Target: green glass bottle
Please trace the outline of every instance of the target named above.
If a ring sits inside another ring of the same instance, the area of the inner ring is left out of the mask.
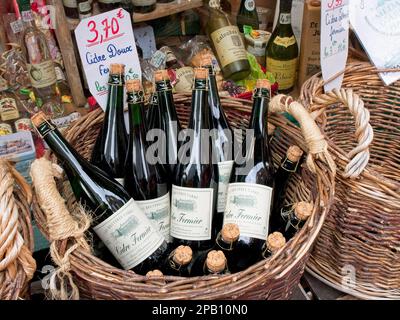
[[[128,140],[124,117],[124,100],[125,66],[121,64],[111,64],[110,68],[108,100],[102,130],[98,138],[101,142],[95,144],[99,147],[94,149],[92,156],[92,163],[100,168],[124,186],[125,162],[127,151]]]
[[[291,23],[291,16],[292,0],[287,0],[283,1],[280,1],[280,10],[278,22],[271,36],[266,48],[266,69],[273,74],[279,86],[279,91],[283,93],[289,93],[293,88],[295,84],[297,75],[297,68],[299,52],[298,46]]]
[[[243,26],[248,25],[246,26],[251,26],[253,30],[258,30],[259,28],[259,24],[258,13],[257,13],[255,0],[242,0],[240,6],[237,16],[237,25],[241,33],[245,33],[244,32]]]
[[[81,203],[92,211],[93,217],[92,228],[125,270],[131,269],[143,274],[152,269],[164,258],[168,249],[168,245],[163,237],[153,225],[136,203],[118,182],[112,179],[100,169],[91,164],[83,158],[72,148],[59,131],[46,117],[42,111],[32,117],[32,122],[41,136],[60,161],[70,182],[73,191],[76,197]]]
[[[167,179],[161,174],[157,164],[152,164],[147,161],[146,156],[147,144],[145,126],[145,119],[143,114],[144,106],[144,94],[139,80],[129,80],[126,85],[127,89],[127,99],[129,111],[129,121],[130,127],[129,142],[125,167],[125,175],[124,180],[126,189],[146,215],[158,227],[158,231],[162,234],[168,243],[170,239],[170,198]]]
[[[233,223],[237,224],[240,230],[240,236],[237,245],[238,255],[240,259],[237,263],[234,271],[240,271],[255,263],[269,230],[269,222],[272,205],[274,185],[274,169],[267,136],[267,120],[268,104],[270,100],[270,83],[266,80],[258,80],[253,98],[253,109],[250,121],[249,128],[252,135],[250,141],[248,135],[243,141],[243,147],[242,154],[246,149],[246,156],[242,159],[236,158],[228,190],[226,206],[224,216],[224,225],[228,223]]]
[[[206,28],[208,36],[210,39],[225,79],[240,80],[245,78],[249,75],[251,70],[243,40],[239,30],[237,26],[232,25],[228,17],[221,9],[219,0],[209,0],[209,16]]]

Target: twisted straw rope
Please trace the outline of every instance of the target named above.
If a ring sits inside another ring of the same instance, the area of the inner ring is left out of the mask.
[[[30,205],[32,198],[32,193],[29,187],[21,175],[5,160],[0,160],[0,279],[7,278],[15,280],[20,266],[26,276],[27,282],[32,278],[36,269],[36,263],[19,230],[20,225],[19,220],[19,208],[14,196],[14,191],[15,183],[17,183],[26,196]]]
[[[51,243],[50,252],[53,260],[58,267],[55,273],[53,273],[50,279],[50,292],[53,299],[70,300],[75,300],[79,299],[79,289],[75,284],[71,272],[70,256],[79,246],[89,251],[90,247],[84,237],[85,231],[89,229],[91,222],[90,218],[81,206],[77,206],[74,211],[74,217],[70,214],[64,200],[58,191],[54,177],[62,178],[62,169],[45,158],[41,158],[34,161],[31,166],[31,175],[39,204],[46,216],[49,233],[49,239]],[[56,242],[59,240],[64,240],[71,237],[77,240],[64,252],[60,252]]]

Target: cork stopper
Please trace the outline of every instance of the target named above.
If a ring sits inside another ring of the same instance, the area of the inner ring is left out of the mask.
[[[276,126],[275,126],[272,124],[268,122],[267,125],[267,130],[268,136],[272,136],[273,135],[275,130],[276,130]]]
[[[290,161],[294,162],[298,162],[303,155],[303,151],[297,146],[293,145],[295,146],[290,146],[287,151],[287,157]]]
[[[307,220],[312,213],[313,209],[313,204],[308,202],[298,202],[295,206],[295,207],[294,211],[297,218],[303,221]]]
[[[191,248],[189,246],[185,246],[181,245],[180,246],[176,248],[173,257],[173,261],[178,264],[181,265],[186,265],[191,262],[193,256],[193,252]]]
[[[139,79],[135,79],[133,80],[129,80],[126,82],[126,86],[127,92],[137,92],[142,91],[142,87],[141,82]]]
[[[238,225],[231,223],[227,223],[229,224],[225,224],[222,229],[221,234],[223,241],[230,243],[235,241],[239,238],[240,234],[239,228]]]
[[[218,250],[212,250],[207,254],[206,265],[209,270],[214,273],[218,273],[223,271],[225,269],[227,261],[225,256],[223,252]]]
[[[41,125],[44,122],[48,121],[48,119],[44,112],[40,111],[31,117],[31,121],[34,126],[37,127]]]
[[[158,70],[154,72],[154,76],[155,82],[159,82],[167,80],[170,80],[170,78],[167,70],[163,69],[165,70]]]
[[[273,253],[277,251],[281,248],[286,244],[286,240],[282,234],[283,233],[277,232],[275,232],[267,236],[267,248]]]
[[[256,83],[256,88],[262,88],[270,90],[271,89],[271,85],[269,81],[266,79],[258,79]]]
[[[195,79],[200,79],[202,80],[207,79],[208,75],[208,70],[205,68],[195,68],[194,71],[195,75]]]
[[[125,65],[123,64],[111,64],[110,67],[110,73],[114,75],[121,74],[125,74]]]
[[[154,270],[150,270],[152,271],[147,272],[146,277],[150,278],[155,277],[162,277],[163,275],[163,274],[160,270],[156,269]]]

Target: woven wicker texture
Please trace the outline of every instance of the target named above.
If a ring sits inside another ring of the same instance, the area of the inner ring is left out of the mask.
[[[400,299],[400,146],[400,82],[385,87],[375,68],[368,63],[358,62],[347,65],[342,90],[324,94],[322,80],[318,74],[304,84],[301,94],[301,100],[317,119],[327,137],[331,153],[335,158],[337,168],[335,201],[325,223],[308,264],[309,269],[326,282],[338,289],[362,298]]]
[[[33,237],[32,224],[30,216],[30,206],[32,199],[32,192],[28,184],[9,162],[0,159],[0,300],[9,300],[24,299],[29,297],[29,281],[31,280],[36,269],[36,261],[32,258],[33,244],[34,246]]]
[[[313,172],[304,165],[291,182],[286,201],[291,203],[303,200],[315,203],[313,213],[304,228],[275,255],[269,259],[258,263],[246,270],[235,274],[220,276],[211,276],[184,278],[169,276],[156,279],[138,275],[130,271],[119,270],[99,260],[81,246],[73,250],[68,250],[78,242],[74,239],[53,241],[57,250],[57,261],[64,261],[67,254],[69,263],[60,265],[66,277],[72,275],[74,282],[79,289],[79,296],[76,292],[62,296],[55,294],[55,298],[126,299],[288,299],[298,283],[303,273],[310,250],[317,236],[333,199],[335,167],[328,167],[330,156],[327,152],[327,143],[321,137],[319,130],[301,105],[294,103],[290,104],[290,99],[283,96],[275,100],[274,108],[283,110],[285,106],[289,109],[296,109],[303,117],[298,119],[311,142],[315,140],[315,145],[319,145],[319,149],[311,151],[299,128],[290,123],[285,117],[278,115],[270,117],[269,121],[277,127],[272,142],[272,147],[275,163],[278,164],[289,146],[295,144],[302,148],[308,155],[307,163],[311,165]],[[103,120],[104,114],[100,110],[93,112],[74,123],[65,136],[79,152],[87,158],[90,157],[91,151]],[[251,103],[223,97],[222,102],[230,122],[234,128],[247,128],[251,111]],[[191,94],[179,94],[174,97],[177,110],[183,126],[186,126],[190,110]],[[51,234],[46,223],[49,214],[38,202],[35,206],[35,215],[45,235]],[[65,196],[68,209],[73,213],[75,200],[71,194],[59,188],[60,192]],[[307,127],[311,123],[316,132]]]

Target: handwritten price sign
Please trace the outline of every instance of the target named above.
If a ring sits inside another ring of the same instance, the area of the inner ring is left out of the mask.
[[[328,82],[325,86],[325,91],[328,92],[335,88],[340,89],[343,78],[343,75],[337,76],[340,72],[344,70],[346,64],[348,53],[349,21],[349,0],[321,0],[321,66],[323,79]]]
[[[107,103],[109,67],[111,63],[122,63],[126,65],[126,79],[141,79],[141,69],[135,43],[135,38],[129,13],[122,9],[117,9],[82,20],[75,31],[80,56],[90,91],[104,111]]]

